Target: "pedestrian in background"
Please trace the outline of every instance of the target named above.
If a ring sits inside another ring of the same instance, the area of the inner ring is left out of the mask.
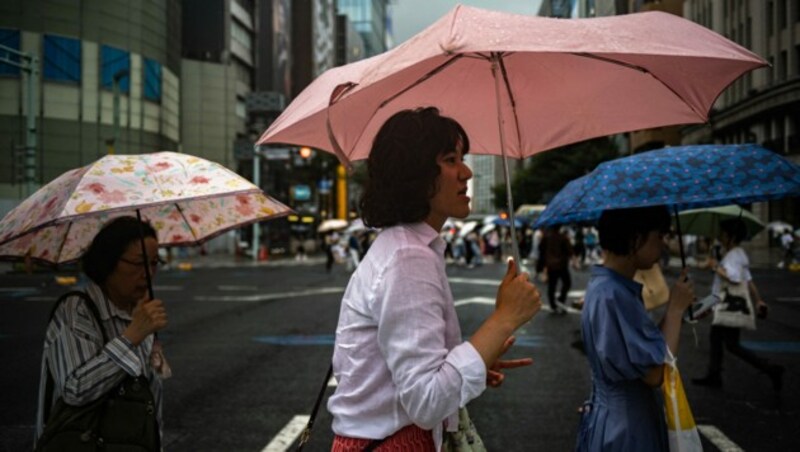
[[[602,213],[598,224],[600,245],[604,252],[604,265],[592,267],[581,318],[582,337],[592,376],[592,394],[584,407],[576,447],[576,451],[669,451],[669,445],[664,402],[661,389],[668,350],[677,357],[683,313],[694,299],[692,284],[686,279],[686,268],[671,290],[665,316],[659,328],[647,315],[642,297],[642,286],[633,280],[636,271],[649,269],[659,261],[664,235],[670,228],[669,211],[663,206],[641,208],[608,210]]]
[[[784,251],[784,255],[782,264],[777,267],[782,268],[790,269],[792,263],[794,259],[794,239],[792,233],[790,229],[784,229],[784,230],[780,237],[781,246]]]
[[[546,272],[548,289],[547,295],[549,303],[553,313],[566,313],[566,301],[571,285],[571,277],[569,267],[573,254],[573,250],[570,241],[564,233],[560,231],[559,226],[551,226],[546,229],[540,244],[539,258],[536,269],[538,273]],[[556,299],[556,292],[560,281],[560,294]]]
[[[722,302],[714,307],[714,316],[718,315],[720,311],[726,309],[724,298],[727,284],[745,284],[752,300],[756,300],[755,306],[750,302],[741,307],[748,314],[755,314],[747,311],[754,308],[763,318],[767,312],[767,305],[760,295],[749,269],[749,258],[740,244],[747,236],[747,230],[744,221],[740,217],[720,222],[720,232],[719,241],[725,252],[721,262],[712,257],[708,261],[707,266],[713,273],[712,294],[721,298]],[[775,391],[781,391],[784,366],[771,364],[751,351],[741,346],[740,339],[742,327],[725,326],[712,319],[709,345],[710,349],[708,373],[703,377],[691,380],[696,385],[714,387],[722,387],[722,377],[723,347],[769,377]],[[755,328],[755,319],[751,327]]]
[[[467,341],[463,340],[445,269],[444,244],[438,233],[448,217],[465,218],[470,212],[467,182],[473,175],[462,159],[469,150],[468,136],[456,121],[440,115],[435,107],[402,111],[389,118],[378,132],[367,161],[368,179],[360,205],[365,224],[382,230],[351,278],[341,303],[332,365],[338,385],[328,404],[335,436],[332,451],[395,450],[436,451],[461,427],[470,428],[463,407],[490,386],[499,386],[503,381],[502,369],[532,364],[529,359],[504,361],[500,359],[513,342],[513,331],[533,317],[540,308],[539,295],[525,273],[516,274],[516,263],[511,260],[497,293],[496,309]]]

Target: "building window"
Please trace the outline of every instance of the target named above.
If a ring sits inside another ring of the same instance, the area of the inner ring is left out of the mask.
[[[783,81],[788,78],[788,55],[786,50],[780,52],[779,61],[779,68],[778,66],[779,74],[779,80]]]
[[[129,94],[130,78],[130,58],[128,52],[114,47],[103,45],[101,49],[101,84],[102,88],[112,90],[115,75],[118,77],[120,93]]]
[[[19,77],[20,73],[20,69],[18,66],[4,62],[4,60],[10,61],[19,64],[20,60],[19,56],[13,53],[7,52],[0,48],[0,76],[10,76]],[[20,51],[20,34],[19,30],[0,28],[0,45],[17,51]]]
[[[161,96],[162,86],[161,81],[162,67],[157,61],[145,58],[144,61],[144,95],[145,99],[157,102],[161,102]]]
[[[45,80],[70,83],[79,84],[81,80],[81,44],[78,39],[49,35],[44,35],[44,49],[43,76]]]
[[[773,35],[774,31],[774,4],[772,1],[768,1],[766,8],[766,33],[768,37]]]
[[[235,105],[235,115],[240,118],[242,119],[246,119],[247,117],[247,113],[246,104],[244,100],[240,98],[237,97]]]
[[[252,38],[249,31],[247,30],[235,21],[231,21],[231,29],[232,39],[242,45],[247,52],[251,52],[252,46]]]

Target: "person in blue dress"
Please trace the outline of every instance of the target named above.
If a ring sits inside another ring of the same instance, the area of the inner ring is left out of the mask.
[[[592,267],[582,315],[582,335],[592,375],[592,394],[584,407],[576,447],[576,451],[667,451],[669,447],[663,400],[660,388],[663,378],[663,368],[668,349],[676,356],[683,313],[694,299],[693,287],[686,277],[685,268],[672,289],[664,318],[659,327],[650,319],[644,307],[641,285],[633,280],[636,270],[649,269],[660,259],[664,238],[670,227],[669,211],[663,206],[641,208],[608,210],[602,213],[598,226],[600,245],[604,253],[604,265]]]

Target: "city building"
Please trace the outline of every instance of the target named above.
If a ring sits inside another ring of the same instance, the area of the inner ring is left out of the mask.
[[[87,164],[108,153],[133,153],[181,149],[181,24],[182,4],[180,0],[129,2],[121,0],[62,2],[51,0],[7,0],[0,3],[0,216],[5,214],[30,192],[70,169]],[[25,62],[25,55],[37,59],[36,77],[29,82],[29,73],[17,65]],[[35,122],[29,128],[27,114],[34,113]]]
[[[182,100],[181,109],[182,151],[215,161],[231,168],[237,168],[234,150],[235,143],[246,141],[249,135],[246,99],[255,87],[256,33],[257,17],[255,3],[249,0],[198,0],[183,10]]]
[[[770,63],[771,67],[755,70],[739,79],[724,92],[715,105],[708,123],[684,128],[683,143],[720,143],[725,144],[755,142],[800,164],[800,4],[795,0],[686,0],[684,4],[684,16],[721,34],[760,55]],[[793,198],[752,205],[753,212],[766,222],[781,220],[795,225],[800,224],[800,199]],[[761,243],[766,244],[766,234],[761,234]]]

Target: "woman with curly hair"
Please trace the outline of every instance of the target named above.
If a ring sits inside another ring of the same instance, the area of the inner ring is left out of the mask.
[[[332,451],[391,450],[438,451],[458,428],[460,410],[488,386],[499,386],[504,379],[501,369],[529,365],[530,359],[500,360],[513,341],[512,333],[536,314],[542,305],[527,273],[517,274],[516,264],[510,260],[506,274],[499,286],[495,310],[467,341],[463,341],[445,270],[444,252],[445,244],[438,234],[448,217],[465,218],[470,212],[467,182],[473,175],[463,160],[470,143],[464,130],[455,120],[440,115],[434,107],[397,112],[383,124],[375,139],[367,162],[369,179],[360,205],[365,224],[382,230],[353,275],[342,300],[332,365],[338,385],[327,406],[333,417],[334,441]]]

